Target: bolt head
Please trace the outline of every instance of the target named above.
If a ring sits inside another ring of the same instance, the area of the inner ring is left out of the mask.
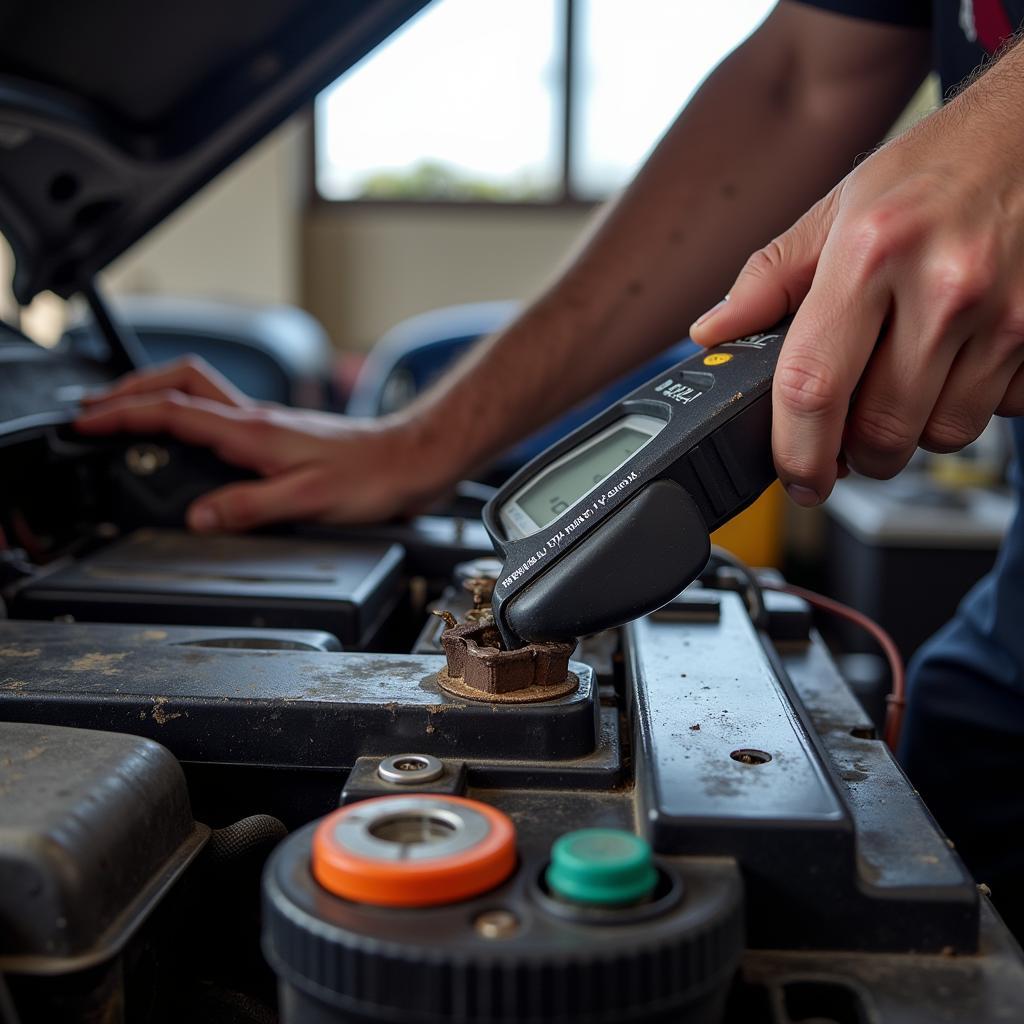
[[[483,938],[493,940],[507,938],[517,933],[520,926],[519,918],[512,911],[500,909],[483,912],[474,919],[474,927],[477,933]]]

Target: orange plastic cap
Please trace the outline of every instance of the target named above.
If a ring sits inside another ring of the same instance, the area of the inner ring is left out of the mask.
[[[509,877],[516,865],[515,828],[506,814],[480,801],[445,795],[412,794],[376,798],[352,804],[328,815],[314,832],[311,862],[312,873],[321,886],[333,894],[352,901],[380,906],[401,907],[434,906],[457,902],[489,891]]]

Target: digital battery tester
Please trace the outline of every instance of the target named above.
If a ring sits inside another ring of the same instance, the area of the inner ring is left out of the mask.
[[[771,383],[788,321],[771,330],[697,353],[645,384],[535,458],[511,478],[483,510],[484,523],[504,563],[492,596],[495,620],[510,650],[532,641],[568,640],[628,622],[667,603],[700,574],[710,557],[710,533],[749,505],[775,478],[771,447]]]

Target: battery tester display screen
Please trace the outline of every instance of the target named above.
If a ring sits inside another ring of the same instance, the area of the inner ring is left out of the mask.
[[[607,433],[595,442],[572,453],[517,496],[517,503],[539,529],[544,527],[605,479],[649,441],[653,433],[624,424]]]

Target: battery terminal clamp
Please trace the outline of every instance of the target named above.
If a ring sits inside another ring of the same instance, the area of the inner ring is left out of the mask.
[[[490,613],[470,613],[467,622],[460,624],[450,612],[434,612],[447,623],[440,639],[447,665],[438,673],[438,684],[448,693],[466,699],[499,703],[533,703],[557,699],[575,692],[579,684],[579,678],[569,670],[569,659],[576,644],[561,642],[538,642],[510,651],[506,648]]]

